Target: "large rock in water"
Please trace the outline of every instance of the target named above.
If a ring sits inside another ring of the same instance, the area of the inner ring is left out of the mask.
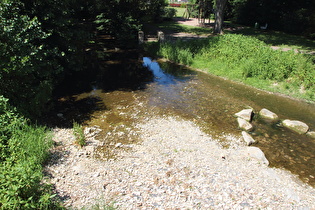
[[[244,140],[248,146],[256,142],[255,141],[254,139],[253,139],[251,135],[244,131],[242,131],[242,135]]]
[[[259,113],[260,117],[264,120],[268,122],[272,122],[271,123],[279,121],[279,117],[277,116],[278,115],[272,112],[267,109],[263,108]]]
[[[261,149],[257,147],[247,147],[247,154],[251,157],[268,166],[269,164],[269,162],[265,156],[265,155]]]
[[[310,131],[305,134],[310,137],[315,139],[315,131]]]
[[[240,128],[246,131],[250,131],[254,129],[253,128],[252,124],[245,120],[245,119],[238,117],[237,120]]]
[[[245,109],[235,114],[235,116],[236,116],[245,120],[249,122],[251,121],[253,113],[253,110],[251,109]]]
[[[309,126],[306,124],[300,121],[294,120],[283,120],[282,125],[283,123],[283,126],[300,134],[305,134],[309,130]]]

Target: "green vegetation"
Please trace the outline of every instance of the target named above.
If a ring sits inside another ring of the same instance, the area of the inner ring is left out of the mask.
[[[51,194],[49,186],[41,183],[43,177],[42,170],[42,165],[48,156],[48,150],[52,144],[51,138],[47,133],[45,128],[37,126],[31,125],[22,117],[17,114],[15,109],[8,104],[8,100],[1,96],[0,99],[0,161],[0,209],[55,209],[59,208],[52,202],[53,195]]]
[[[158,55],[166,58],[175,62],[191,66],[194,68],[201,69],[214,74],[239,81],[264,89],[277,92],[281,92],[289,95],[310,100],[315,101],[315,66],[311,56],[303,54],[298,54],[293,51],[284,52],[284,51],[271,49],[267,44],[255,38],[241,35],[229,34],[222,36],[211,37],[204,39],[187,41],[167,42],[161,45],[158,51]]]
[[[73,133],[75,137],[76,141],[75,143],[79,145],[81,147],[85,146],[86,145],[86,141],[83,129],[83,127],[79,124],[75,122],[73,122]]]
[[[253,27],[255,26],[250,27],[246,27],[239,25],[226,22],[227,26],[235,28],[239,28],[236,30],[225,30],[224,32],[228,34],[232,33],[233,34],[240,34],[257,38],[258,39],[265,42],[266,44],[274,46],[278,46],[282,48],[286,48],[295,49],[299,50],[303,52],[314,51],[315,49],[315,40],[308,39],[302,36],[295,35],[289,34],[279,31],[267,30],[268,31],[261,30],[257,30]]]
[[[183,17],[185,12],[186,8],[180,7],[170,7],[176,10],[176,17]]]
[[[127,48],[137,46],[137,31],[141,29],[143,23],[150,23],[172,18],[175,14],[173,9],[163,9],[166,5],[165,0],[79,0],[75,1],[69,0],[0,0],[0,172],[0,209],[57,209],[49,186],[42,184],[42,167],[48,156],[48,150],[52,144],[49,134],[45,128],[33,124],[31,120],[38,119],[44,111],[48,110],[55,88],[67,79],[79,78],[80,72],[89,73],[99,65],[96,60],[97,49],[111,47],[112,43],[102,43],[95,35],[108,35],[115,40],[118,47]],[[314,64],[310,56],[290,52],[274,51],[259,39],[273,45],[286,42],[284,46],[292,46],[300,50],[314,50],[314,42],[306,42],[293,36],[285,36],[279,32],[269,33],[244,29],[237,33],[246,33],[257,38],[245,37],[241,35],[229,35],[187,42],[165,43],[158,48],[159,54],[171,60],[209,71],[215,74],[243,81],[248,84],[293,94],[311,100],[315,100]],[[252,20],[271,23],[270,27],[310,36],[314,36],[315,17],[313,12],[314,4],[310,1],[287,1],[286,7],[283,6],[284,0],[266,4],[265,0],[254,1],[244,0],[230,1],[227,16],[232,20],[253,26]],[[200,34],[210,34],[213,29],[196,27],[184,26],[171,22],[161,24],[160,29]],[[81,147],[86,143],[81,125],[74,123],[73,127],[77,142]],[[178,8],[178,16],[182,16],[184,8]],[[102,50],[102,61],[107,57]],[[279,11],[280,19],[274,11]],[[301,49],[295,46],[300,46],[305,43]]]
[[[172,18],[174,18],[176,16],[177,10],[173,8],[169,7],[168,7],[164,9],[164,13],[162,17],[163,17],[164,20],[172,20]]]
[[[108,204],[103,201],[100,200],[100,202],[91,206],[85,207],[84,207],[80,210],[116,210],[116,208],[114,206],[115,202],[112,202]]]
[[[49,110],[53,105],[51,102],[54,92],[59,85],[70,79],[76,78],[80,85],[80,75],[88,74],[99,66],[96,59],[97,49],[101,48],[114,47],[111,43],[102,43],[96,38],[96,34],[107,35],[114,39],[119,47],[127,48],[137,43],[137,34],[143,22],[150,22],[161,20],[165,4],[165,0],[150,0],[149,5],[147,0],[109,0],[105,1],[101,0],[39,0],[35,1],[23,0],[0,0],[0,136],[0,209],[56,209],[53,197],[49,190],[49,186],[41,184],[43,176],[42,167],[47,157],[51,142],[48,131],[43,127],[37,126],[31,123],[41,117],[44,112]],[[82,134],[82,127],[74,124],[79,145],[83,146],[85,142]],[[171,17],[174,11],[169,10],[166,16]],[[100,59],[106,59],[106,55]]]
[[[162,20],[163,11],[166,4],[164,0],[151,0],[149,5],[145,0],[138,1],[130,0],[126,1],[114,0],[109,0],[105,2],[101,0],[76,1],[46,0],[33,1],[23,0],[1,0],[0,5],[0,94],[10,99],[10,103],[26,116],[30,118],[40,117],[47,108],[55,88],[65,80],[87,72],[98,67],[94,49],[98,48],[100,44],[94,34],[105,34],[115,38],[116,47],[124,48],[133,47],[138,44],[137,35],[143,22],[152,22],[156,20]],[[172,10],[165,14],[169,17],[173,15]],[[102,48],[107,48],[106,44],[102,43]]]

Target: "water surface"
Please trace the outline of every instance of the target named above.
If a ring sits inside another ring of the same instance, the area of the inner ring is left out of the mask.
[[[263,91],[201,72],[192,70],[182,66],[167,62],[153,60],[145,56],[141,63],[131,61],[106,63],[103,71],[99,72],[89,89],[83,93],[73,95],[62,100],[68,101],[73,100],[72,108],[63,112],[65,118],[70,118],[68,110],[76,110],[86,116],[83,121],[89,126],[97,125],[101,127],[103,131],[97,138],[104,140],[106,147],[100,148],[100,152],[107,153],[116,143],[131,144],[139,140],[138,135],[133,126],[140,118],[158,115],[174,115],[193,121],[202,127],[205,132],[220,140],[224,146],[230,146],[225,136],[232,135],[241,138],[241,131],[238,127],[234,114],[245,108],[252,107],[257,114],[264,107],[276,113],[282,119],[300,120],[308,124],[312,130],[315,130],[315,105],[301,101]],[[315,140],[303,135],[299,135],[283,128],[279,124],[269,125],[256,119],[254,123],[255,129],[252,135],[258,143],[256,145],[264,151],[272,167],[279,167],[287,169],[296,174],[305,182],[315,185]]]

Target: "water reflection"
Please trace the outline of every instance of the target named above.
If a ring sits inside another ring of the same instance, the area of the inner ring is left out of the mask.
[[[151,70],[154,76],[154,82],[157,82],[158,84],[165,85],[175,84],[175,78],[173,75],[165,73],[160,67],[160,66],[157,61],[151,60],[152,59],[148,57],[144,57],[143,60],[143,65]]]

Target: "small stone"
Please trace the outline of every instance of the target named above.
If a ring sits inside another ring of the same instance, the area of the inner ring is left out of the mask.
[[[94,174],[93,177],[95,177],[95,178],[100,176],[100,173],[98,172]]]
[[[248,147],[247,150],[248,155],[251,157],[256,159],[264,164],[269,165],[269,162],[265,156],[265,155],[261,149],[257,147]]]
[[[305,134],[310,137],[315,139],[315,131],[310,131]]]
[[[238,117],[237,120],[240,128],[246,131],[250,131],[254,129],[253,128],[252,124],[245,120],[245,119]]]
[[[274,123],[275,122],[279,121],[279,119],[278,115],[272,112],[267,109],[263,108],[259,113],[260,117],[264,120],[268,122]]]
[[[283,120],[283,123],[282,121],[283,126],[287,128],[300,134],[305,134],[309,130],[309,126],[303,122],[295,120]]]
[[[235,116],[236,116],[245,120],[248,122],[250,122],[252,118],[253,112],[253,110],[251,109],[245,109],[235,114]]]
[[[115,144],[115,147],[117,148],[122,146],[122,143],[119,143]]]
[[[255,143],[255,141],[252,137],[251,135],[244,131],[242,131],[242,134],[243,138],[247,145],[248,146],[254,143]]]
[[[246,202],[244,202],[240,204],[242,207],[250,207],[250,204]]]

